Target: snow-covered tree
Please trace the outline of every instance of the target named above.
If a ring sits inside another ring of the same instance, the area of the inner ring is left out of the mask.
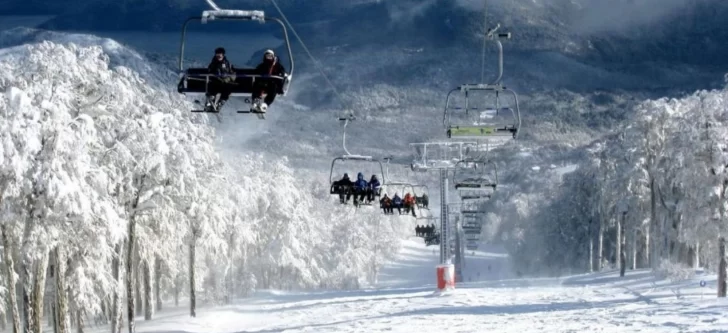
[[[5,92],[0,99],[0,214],[5,270],[3,285],[9,290],[21,289],[22,300],[17,300],[14,292],[4,292],[16,333],[23,329],[20,319],[25,318],[25,332],[40,332],[44,289],[47,284],[55,296],[48,303],[57,319],[56,331],[64,333],[74,324],[81,330],[88,316],[107,318],[113,333],[120,333],[123,321],[122,302],[127,301],[126,319],[130,333],[135,331],[134,318],[140,308],[150,320],[166,296],[189,297],[193,317],[197,302],[229,302],[231,297],[244,296],[256,288],[338,288],[359,286],[374,281],[378,267],[399,249],[399,239],[410,231],[398,218],[384,217],[375,210],[364,215],[333,204],[327,188],[317,177],[301,177],[286,158],[272,160],[260,155],[217,151],[215,132],[203,116],[189,114],[190,105],[171,90],[175,83],[159,81],[167,75],[144,76],[139,70],[165,73],[165,69],[144,61],[140,55],[112,42],[85,47],[47,42],[24,45],[0,54],[0,86]],[[45,282],[47,269],[54,281]]]

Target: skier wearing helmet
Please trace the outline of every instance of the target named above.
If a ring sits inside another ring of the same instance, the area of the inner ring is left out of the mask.
[[[208,67],[209,72],[214,75],[215,80],[211,80],[206,95],[207,99],[205,107],[209,110],[216,112],[220,112],[219,111],[228,99],[232,91],[231,83],[232,85],[235,81],[235,72],[233,67],[225,56],[225,49],[221,47],[215,48],[215,53]],[[215,101],[216,97],[219,93],[219,100]]]
[[[278,86],[284,83],[276,79],[266,79],[264,78],[256,81],[252,95],[253,104],[250,110],[253,112],[266,113],[268,106],[272,104],[280,87]],[[281,65],[277,56],[275,55],[274,51],[269,49],[265,51],[262,63],[259,64],[256,68],[256,74],[263,75],[286,76],[285,68]],[[261,101],[261,96],[265,93],[266,95],[263,101]]]

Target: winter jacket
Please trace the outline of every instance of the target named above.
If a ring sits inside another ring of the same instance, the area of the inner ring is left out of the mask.
[[[413,196],[409,193],[408,192],[405,196],[403,201],[405,205],[414,205],[415,201],[414,196]]]
[[[353,184],[350,179],[348,175],[349,174],[345,174],[343,178],[338,181],[334,182],[334,185],[348,187],[348,186],[352,186]]]
[[[381,189],[381,185],[379,181],[376,176],[377,175],[373,175],[369,182],[369,188],[374,191],[376,192],[380,187]]]
[[[355,189],[358,190],[362,190],[367,188],[368,184],[366,180],[365,180],[363,175],[360,171],[360,173],[358,173],[356,182],[354,184]]]
[[[208,70],[212,73],[216,75],[221,76],[227,74],[235,74],[234,69],[225,56],[222,61],[218,61],[216,57],[213,57],[212,61],[208,66]]]
[[[268,75],[283,76],[286,74],[285,69],[280,63],[277,55],[273,60],[269,60],[265,59],[256,68],[255,72],[260,75]]]
[[[397,195],[395,195],[392,200],[394,205],[397,206],[401,206],[402,204],[402,199]]]

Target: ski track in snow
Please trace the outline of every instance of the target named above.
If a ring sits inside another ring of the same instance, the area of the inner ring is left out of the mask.
[[[317,332],[541,332],[719,332],[728,330],[727,301],[715,299],[715,276],[699,275],[694,279],[678,282],[671,282],[656,278],[646,270],[628,271],[626,277],[621,278],[614,271],[561,278],[519,279],[510,277],[507,257],[490,248],[485,251],[467,251],[463,275],[468,282],[458,283],[455,290],[439,295],[435,293],[435,266],[439,257],[438,246],[425,247],[421,239],[407,240],[399,259],[386,265],[380,273],[378,288],[356,291],[302,292],[262,291],[252,297],[224,307],[198,309],[198,318],[190,318],[186,314],[163,316],[150,322],[138,322],[138,332],[176,333]],[[700,278],[707,281],[707,287],[699,288]]]

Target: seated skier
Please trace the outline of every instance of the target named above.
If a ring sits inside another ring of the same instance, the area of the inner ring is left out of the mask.
[[[403,200],[403,206],[405,209],[405,213],[408,214],[411,210],[412,215],[416,217],[415,208],[415,200],[414,196],[409,193],[406,193]]]
[[[385,194],[384,195],[382,199],[380,199],[380,206],[383,210],[385,214],[393,214],[392,201],[388,196],[389,195]]]
[[[398,193],[395,193],[394,197],[392,198],[393,208],[395,208],[397,209],[399,214],[401,215],[402,213],[401,209],[403,206],[403,201],[401,197],[399,197]]]
[[[267,109],[274,101],[278,90],[283,83],[277,79],[258,78],[255,82],[252,95],[252,101],[251,112],[266,113]],[[263,60],[255,69],[256,74],[261,75],[287,76],[285,69],[279,62],[279,59],[271,49],[265,51]],[[260,100],[264,92],[266,95],[263,101]]]
[[[341,179],[333,183],[333,192],[338,194],[340,199],[340,203],[344,204],[346,202],[350,199],[352,191],[353,183],[346,172]],[[343,197],[346,196],[346,199]]]
[[[368,185],[367,198],[369,203],[373,202],[375,196],[379,196],[381,188],[381,185],[376,175],[372,175]]]
[[[357,179],[354,183],[353,191],[354,193],[354,204],[357,205],[364,200],[367,193],[368,185],[367,181],[364,178],[363,173],[359,172],[357,175]]]
[[[209,82],[206,98],[205,108],[209,111],[218,112],[227,101],[232,91],[232,85],[235,84],[235,78],[236,78],[234,69],[226,57],[224,48],[219,47],[215,49],[215,53],[208,67],[209,72],[215,75]],[[216,100],[218,94],[221,96]]]
[[[428,205],[429,201],[427,194],[424,194],[420,197],[415,197],[418,207],[428,209]]]

